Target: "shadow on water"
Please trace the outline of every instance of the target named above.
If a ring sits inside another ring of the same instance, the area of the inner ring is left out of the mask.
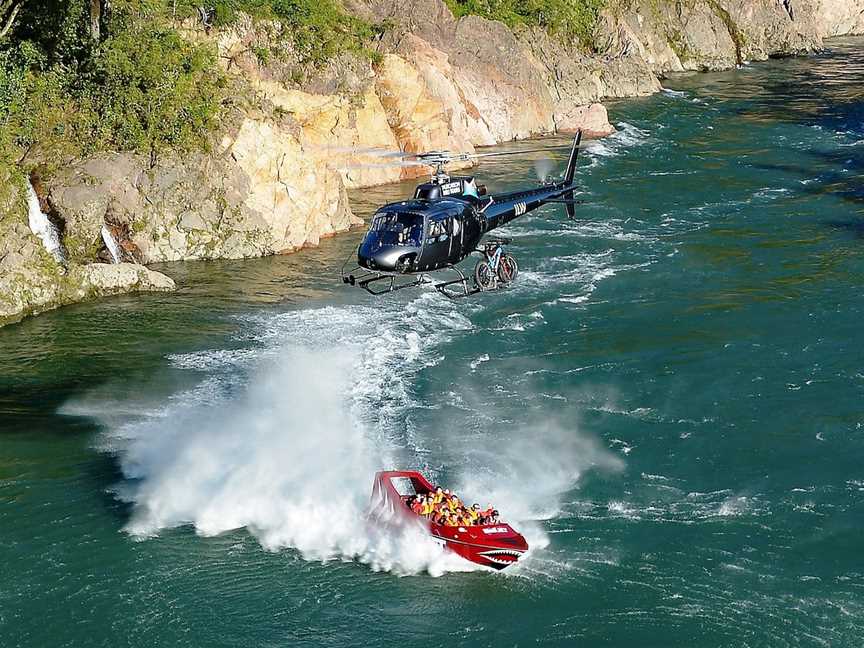
[[[116,491],[117,485],[125,482],[128,486],[130,482],[123,473],[115,457],[105,453],[100,453],[94,456],[93,460],[87,463],[84,471],[86,480],[93,486],[91,492],[99,494],[99,498],[105,512],[109,514],[121,525],[125,525],[131,517],[133,510],[133,503],[117,496]]]
[[[824,225],[835,229],[848,231],[858,237],[864,238],[864,184],[861,179],[864,174],[864,150],[846,148],[838,151],[814,150],[800,151],[802,156],[807,155],[813,164],[774,164],[760,163],[751,165],[757,170],[774,173],[778,172],[799,177],[799,186],[795,189],[796,193],[814,198],[833,197],[856,206],[858,215],[850,214],[849,218],[822,221]]]
[[[864,135],[864,85],[854,82],[864,78],[864,54],[857,39],[838,39],[830,42],[828,50],[817,56],[773,61],[744,69],[710,76],[708,82],[700,87],[700,94],[707,96],[719,95],[738,104],[732,107],[731,113],[750,121],[759,122],[804,124],[825,131],[860,136]]]

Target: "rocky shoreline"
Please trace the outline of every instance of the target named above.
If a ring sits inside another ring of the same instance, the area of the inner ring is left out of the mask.
[[[425,173],[422,168],[387,165],[375,153],[384,149],[474,151],[475,147],[582,128],[594,137],[613,132],[601,99],[645,95],[659,91],[662,74],[675,71],[728,69],[743,62],[815,51],[826,37],[864,33],[864,0],[710,0],[686,4],[643,0],[609,5],[602,15],[592,55],[565,47],[541,30],[512,31],[502,24],[470,15],[456,21],[442,0],[349,0],[345,8],[369,19],[390,25],[377,45],[380,57],[375,64],[348,56],[338,58],[311,80],[287,83],[285,69],[255,54],[269,43],[266,26],[248,20],[216,33],[188,24],[187,37],[214,41],[236,97],[206,152],[155,161],[129,153],[108,153],[72,162],[35,185],[41,210],[56,228],[66,255],[63,264],[54,259],[28,224],[26,187],[13,187],[0,211],[0,326],[67,303],[112,294],[142,290],[172,290],[174,281],[143,266],[164,261],[255,257],[294,251],[359,224],[348,203],[347,189],[383,184]],[[110,232],[122,257],[106,249],[105,229]]]

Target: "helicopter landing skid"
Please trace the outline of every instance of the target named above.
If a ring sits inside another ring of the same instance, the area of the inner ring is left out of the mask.
[[[445,296],[451,299],[457,299],[470,296],[482,292],[477,286],[469,287],[469,280],[459,268],[453,266],[450,268],[458,274],[457,278],[434,284],[436,290]],[[460,289],[454,289],[457,285]]]
[[[342,276],[343,283],[361,288],[374,296],[378,296],[404,289],[432,283],[431,278],[426,275],[408,275],[409,280],[399,280],[406,275],[392,273],[370,272],[365,272],[357,276],[349,274]],[[354,270],[360,270],[359,266]]]

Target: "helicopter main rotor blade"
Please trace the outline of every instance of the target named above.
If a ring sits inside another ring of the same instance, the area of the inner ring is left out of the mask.
[[[503,156],[539,152],[559,150],[569,150],[572,145],[563,145],[559,146],[553,146],[529,149],[524,149],[509,151],[502,151],[486,153],[472,154],[460,154],[459,157],[463,157],[467,159],[472,159]]]
[[[357,161],[349,162],[342,166],[342,168],[405,168],[423,166],[428,166],[427,164],[420,162],[409,160],[400,159],[390,160],[391,161],[384,160],[377,162],[367,162]]]

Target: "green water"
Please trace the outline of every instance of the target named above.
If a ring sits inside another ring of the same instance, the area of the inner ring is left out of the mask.
[[[588,147],[578,176],[586,189],[578,223],[565,222],[555,209],[529,215],[506,228],[523,272],[513,289],[454,304],[427,290],[377,300],[337,284],[337,271],[362,234],[348,234],[296,255],[253,261],[166,265],[180,287],[178,294],[126,297],[73,306],[0,330],[0,645],[405,646],[860,646],[864,640],[864,364],[861,329],[864,312],[864,52],[859,41],[836,41],[823,56],[770,62],[727,73],[680,77],[665,82],[673,91],[609,106],[620,135]],[[533,545],[529,557],[504,574],[470,570],[411,537],[389,537],[362,519],[374,469],[415,466],[471,499],[492,500]],[[535,177],[531,157],[485,164],[476,171],[495,190],[518,188]],[[356,193],[358,214],[411,190],[407,184]]]

